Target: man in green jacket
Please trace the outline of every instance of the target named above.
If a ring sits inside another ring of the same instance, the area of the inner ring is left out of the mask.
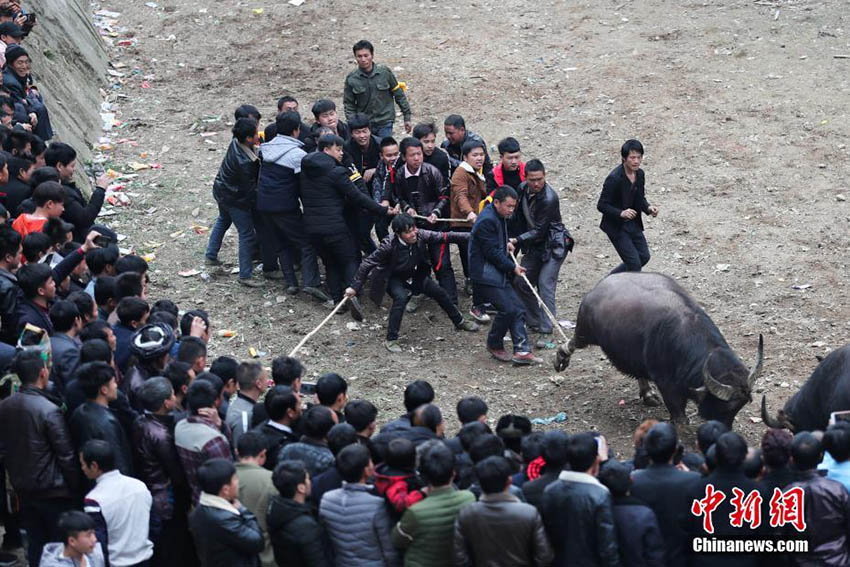
[[[421,458],[420,473],[429,484],[424,490],[427,494],[426,498],[409,508],[392,531],[393,546],[405,550],[404,567],[437,567],[453,565],[453,545],[454,523],[458,512],[465,506],[475,501],[475,496],[467,490],[456,490],[451,483],[454,477],[454,454],[444,443],[439,442],[425,450]]]
[[[370,117],[371,131],[380,139],[392,135],[395,112],[393,101],[397,104],[403,115],[405,132],[412,132],[411,111],[403,85],[399,83],[390,69],[385,65],[373,63],[374,48],[371,42],[361,39],[352,48],[359,68],[349,73],[345,80],[343,101],[346,117],[349,122],[355,113],[363,113]]]
[[[239,482],[238,499],[256,518],[263,534],[265,545],[263,550],[259,555],[261,567],[276,567],[267,525],[267,513],[269,506],[269,501],[277,492],[272,480],[272,472],[264,467],[267,452],[265,438],[258,432],[249,431],[241,435],[237,444],[238,461],[235,465]]]

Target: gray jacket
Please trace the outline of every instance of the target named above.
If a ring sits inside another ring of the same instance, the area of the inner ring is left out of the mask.
[[[334,563],[338,567],[395,567],[401,565],[401,559],[391,542],[392,523],[384,499],[370,493],[371,486],[344,482],[343,487],[325,493],[320,503],[319,518],[333,545]]]
[[[255,402],[249,398],[237,392],[237,395],[229,405],[225,419],[225,421],[230,428],[232,433],[232,440],[234,447],[238,442],[238,440],[241,435],[251,428],[253,409]]]
[[[71,558],[63,556],[64,546],[63,542],[53,542],[45,544],[40,560],[39,567],[77,567],[77,565]],[[104,567],[105,563],[100,541],[95,546],[91,553],[86,555],[86,563],[87,567]]]

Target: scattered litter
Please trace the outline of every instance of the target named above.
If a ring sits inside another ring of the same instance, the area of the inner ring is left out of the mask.
[[[201,272],[200,270],[196,269],[188,269],[190,270],[185,270],[178,272],[178,275],[182,277],[192,277],[200,274]]]
[[[232,338],[236,336],[237,335],[237,331],[228,329],[222,329],[217,332],[218,337],[225,338]]]
[[[757,424],[762,422],[762,418],[756,417],[751,417],[753,416],[749,417],[750,421],[754,424]]]
[[[286,300],[286,296],[279,295],[275,297],[275,303],[280,304],[285,302]],[[238,272],[238,267],[237,270]]]
[[[146,6],[154,9],[158,7],[158,4],[154,2],[146,2],[145,5]]]
[[[203,226],[197,224],[193,224],[191,227],[193,231],[197,234],[202,235],[209,231],[209,227]]]
[[[145,163],[137,162],[132,162],[128,165],[134,170],[132,171],[138,171],[148,169],[150,169],[150,165]]]
[[[306,0],[289,0],[288,3],[292,5],[297,7],[302,5],[305,1]]]
[[[544,425],[548,425],[554,423],[562,423],[567,421],[567,416],[565,412],[560,412],[553,416],[542,418],[535,418],[531,419],[531,424]]]
[[[235,267],[231,269],[229,273],[232,275],[238,274],[239,272],[239,268],[237,267]]]
[[[199,213],[199,207],[195,207],[191,212],[191,216],[193,217],[197,217]]]
[[[142,89],[146,89],[151,88],[151,84],[147,80],[143,80],[141,84]]]
[[[258,15],[259,15],[263,14],[264,10],[263,8],[256,8],[252,10],[253,14]]]
[[[149,253],[142,256],[142,257],[145,261],[149,263],[154,261],[156,258],[156,254],[154,253]]]
[[[817,341],[808,345],[809,347],[814,348],[821,348],[825,346],[826,346],[826,342],[822,341]]]
[[[202,137],[208,137],[213,136],[217,134],[217,132],[201,132],[200,135]]]
[[[351,321],[346,323],[346,328],[351,331],[357,331],[361,329],[361,327],[357,322]]]
[[[575,328],[576,324],[573,322],[569,320],[563,319],[564,320],[559,320],[559,325],[564,328],[571,329]]]
[[[102,130],[107,131],[113,130],[112,129],[115,124],[115,113],[101,113],[102,125]]]
[[[836,196],[836,200],[840,202],[844,202],[847,200],[845,195],[841,194],[837,194]]]
[[[94,16],[98,16],[106,18],[115,19],[119,18],[121,15],[121,13],[103,9],[96,12]]]
[[[253,347],[249,347],[249,353],[252,358],[259,358],[265,356],[267,353],[264,351],[260,351],[256,349]]]
[[[797,284],[790,286],[793,288],[791,289],[800,290],[804,290],[809,289],[813,287],[812,284]]]
[[[176,231],[170,234],[169,237],[173,239],[183,235],[184,233],[184,231],[180,230],[181,231]]]
[[[626,404],[625,400],[624,399],[620,399],[618,403],[619,408],[620,407],[624,407]]]
[[[716,270],[720,272],[728,272],[730,268],[730,264],[717,264],[716,266]]]

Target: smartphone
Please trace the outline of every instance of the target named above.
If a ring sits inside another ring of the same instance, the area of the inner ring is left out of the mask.
[[[302,396],[307,395],[315,395],[316,391],[316,383],[312,382],[306,382],[302,381],[301,383],[300,392]]]
[[[830,418],[830,423],[835,423],[841,421],[850,421],[850,410],[845,410],[847,411],[842,411],[832,412]]]
[[[101,248],[105,248],[109,246],[113,243],[113,239],[111,237],[104,235],[99,235],[93,239],[93,243]]]

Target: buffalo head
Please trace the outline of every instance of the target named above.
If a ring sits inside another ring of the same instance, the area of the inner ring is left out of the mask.
[[[791,420],[787,415],[784,410],[778,410],[777,415],[774,417],[770,415],[766,404],[766,396],[763,394],[761,406],[762,420],[769,428],[784,429],[789,429],[792,433],[796,432],[796,428]]]

